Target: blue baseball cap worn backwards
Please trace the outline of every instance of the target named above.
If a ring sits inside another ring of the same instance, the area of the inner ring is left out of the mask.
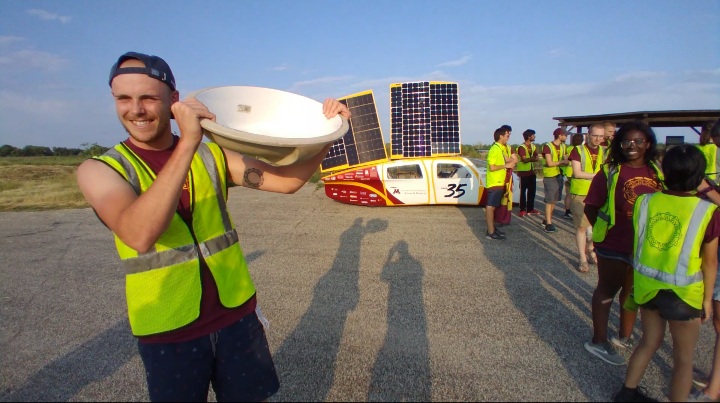
[[[120,74],[145,74],[150,77],[163,82],[169,86],[173,92],[176,90],[174,76],[168,64],[161,57],[148,55],[136,52],[128,52],[119,57],[118,61],[111,67],[109,78],[109,85],[111,85],[113,79]],[[141,61],[146,67],[128,67],[120,68],[119,66],[128,59],[136,59]]]

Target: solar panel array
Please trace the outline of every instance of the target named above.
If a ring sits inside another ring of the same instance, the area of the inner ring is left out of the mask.
[[[321,164],[321,172],[336,170],[352,166],[369,164],[374,162],[387,160],[387,155],[377,113],[373,92],[370,90],[338,99],[342,103],[346,105],[351,113],[348,132],[342,137],[334,142],[325,158]]]
[[[411,82],[391,84],[390,88],[391,108],[391,158],[408,158],[453,155],[461,154],[459,116],[458,87],[456,83],[438,82]]]

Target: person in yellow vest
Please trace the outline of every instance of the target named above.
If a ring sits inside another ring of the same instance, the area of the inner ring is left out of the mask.
[[[708,124],[704,125],[701,131],[699,145],[697,146],[702,152],[706,160],[706,175],[710,177],[713,181],[718,182],[720,179],[720,158],[718,158],[718,154],[720,154],[720,136],[712,137],[711,132],[712,121]]]
[[[602,122],[604,129],[605,135],[604,140],[601,144],[604,150],[606,158],[609,154],[609,147],[615,135],[616,131],[616,125],[614,122],[606,121]]]
[[[523,132],[524,143],[517,147],[516,152],[518,158],[518,162],[515,168],[515,171],[520,180],[520,193],[519,204],[520,210],[519,215],[520,219],[529,214],[533,215],[540,214],[539,210],[535,209],[535,201],[537,181],[537,176],[534,169],[534,163],[539,160],[538,151],[536,145],[534,144],[536,131],[529,129]]]
[[[662,164],[666,189],[662,192],[640,195],[635,203],[633,216],[634,238],[634,300],[641,312],[642,336],[629,361],[623,386],[615,396],[615,401],[645,401],[648,397],[637,389],[649,363],[663,343],[668,325],[672,338],[673,369],[670,387],[670,401],[687,401],[692,385],[692,367],[694,352],[699,336],[701,322],[707,321],[713,314],[712,296],[717,272],[718,237],[720,233],[720,216],[716,205],[696,197],[696,190],[702,189],[705,176],[705,160],[701,152],[694,146],[685,144],[674,147],[666,153]]]
[[[565,191],[566,193],[564,201],[565,211],[563,218],[569,219],[573,219],[573,212],[571,208],[572,203],[571,184],[573,177],[573,167],[569,158],[573,150],[583,144],[584,138],[583,134],[579,133],[576,133],[571,136],[570,145],[565,148],[565,157],[569,162],[567,166],[563,167],[562,171],[565,178]]]
[[[584,212],[593,229],[593,241],[597,258],[598,281],[592,297],[592,309],[593,333],[592,340],[583,344],[589,352],[605,362],[615,365],[623,365],[626,361],[613,347],[631,349],[633,345],[632,333],[637,314],[636,310],[626,309],[625,303],[631,293],[633,281],[632,260],[632,244],[633,234],[632,219],[634,202],[640,194],[657,192],[662,189],[662,172],[656,163],[657,151],[657,141],[653,129],[639,121],[625,123],[617,133],[610,145],[610,155],[600,171],[593,178],[585,200]],[[608,325],[612,303],[619,290],[620,316],[619,332],[608,340]]]
[[[80,190],[99,218],[114,234],[116,246],[126,272],[126,300],[131,331],[138,340],[138,349],[145,367],[149,396],[152,401],[206,401],[211,383],[218,401],[264,401],[278,391],[279,383],[257,306],[255,290],[233,221],[227,210],[228,187],[236,185],[273,192],[293,193],[305,184],[327,153],[329,145],[310,160],[289,166],[277,167],[203,141],[201,119],[215,120],[215,115],[196,99],[180,100],[171,69],[161,57],[129,51],[118,58],[110,71],[109,81],[119,121],[130,136],[101,156],[83,162],[76,172]],[[350,116],[348,109],[335,99],[326,99],[322,108],[326,117]],[[170,119],[176,120],[180,135],[174,135],[171,130]]]
[[[502,196],[500,206],[494,209],[494,224],[496,229],[499,229],[503,226],[509,225],[511,221],[513,204],[512,200],[513,178],[513,169],[506,169],[505,185],[505,191]],[[505,124],[499,128],[512,134],[512,126]],[[506,151],[506,155],[513,156],[512,148],[510,144],[505,144]],[[501,229],[499,233],[505,235]]]
[[[543,182],[545,195],[544,200],[545,204],[545,218],[542,222],[543,228],[546,232],[557,232],[557,228],[552,223],[552,216],[556,203],[561,200],[564,180],[561,168],[568,165],[568,161],[565,156],[565,143],[567,136],[565,129],[558,128],[553,132],[554,140],[544,145],[542,151],[545,162],[543,169]]]
[[[514,168],[517,160],[514,154],[509,154],[507,146],[511,133],[508,129],[499,128],[494,131],[494,142],[490,148],[487,157],[486,190],[488,193],[485,212],[487,227],[486,238],[496,240],[504,240],[506,235],[495,226],[494,217],[495,209],[499,207],[503,196],[506,190],[505,186],[507,170]]]
[[[589,240],[587,234],[591,226],[584,212],[584,203],[592,180],[600,169],[604,158],[604,151],[600,146],[605,133],[601,124],[595,124],[590,126],[585,143],[574,147],[569,156],[572,168],[573,177],[570,183],[571,202],[570,207],[572,211],[573,223],[576,229],[575,233],[576,245],[578,249],[580,262],[577,268],[578,271],[584,273],[589,271],[589,264],[597,263],[591,236]],[[579,134],[574,134],[573,139],[577,136],[583,137]]]
[[[708,379],[697,379],[693,378],[693,382],[702,387],[689,398],[689,401],[716,401],[720,400],[720,275],[717,275],[712,296],[713,304],[713,324],[716,336],[715,340],[714,353],[712,368]],[[716,182],[708,176],[704,182],[699,188],[698,193],[699,197],[705,197],[717,205],[720,205],[720,188]],[[720,120],[717,120],[712,126],[710,130],[710,138],[720,140]],[[717,258],[720,260],[720,250]]]

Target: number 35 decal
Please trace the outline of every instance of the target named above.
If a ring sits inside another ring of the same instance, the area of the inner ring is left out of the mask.
[[[443,196],[446,197],[450,197],[457,198],[461,197],[465,194],[465,190],[463,188],[468,184],[448,184],[448,189],[449,193]]]

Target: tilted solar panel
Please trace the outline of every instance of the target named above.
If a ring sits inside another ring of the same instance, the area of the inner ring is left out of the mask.
[[[457,155],[461,153],[459,122],[459,116],[458,87],[456,83],[436,82],[413,82],[391,84],[390,88],[391,108],[391,158],[406,158]]]
[[[349,130],[343,137],[333,143],[330,150],[321,165],[321,172],[337,170],[359,165],[364,165],[388,159],[379,123],[373,92],[370,90],[337,99],[346,105],[352,114],[349,123]]]

